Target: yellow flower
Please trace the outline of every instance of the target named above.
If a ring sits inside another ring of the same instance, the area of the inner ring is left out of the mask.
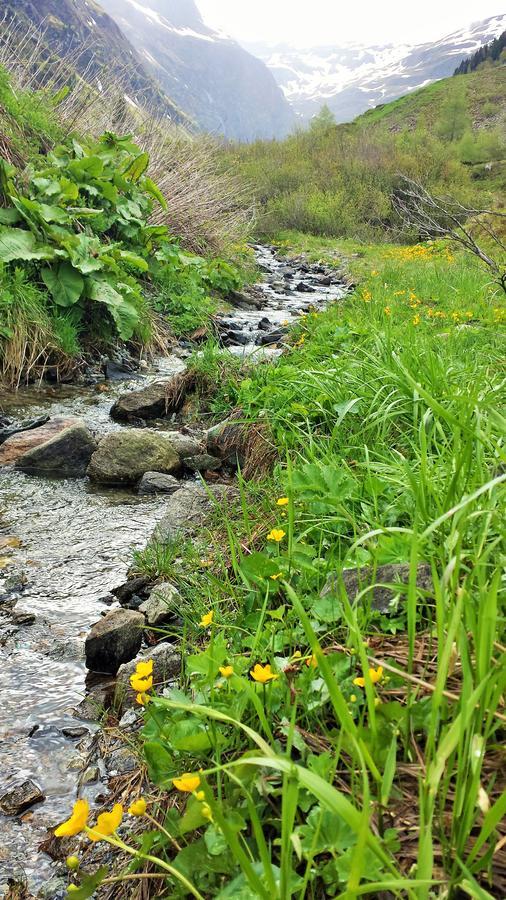
[[[370,668],[368,673],[371,683],[374,684],[380,681],[383,675],[383,667],[378,665],[378,669]],[[360,687],[365,687],[365,678],[361,676],[353,679],[353,684],[354,684]]]
[[[77,835],[84,830],[89,816],[89,805],[87,799],[78,799],[74,805],[71,817],[55,829],[54,833],[56,837],[69,837]]]
[[[279,497],[276,502],[278,506],[285,506],[289,504],[289,498],[287,497]]]
[[[151,658],[150,660],[144,661],[137,663],[136,669],[136,673],[140,678],[145,678],[153,674],[153,661]]]
[[[222,676],[227,679],[231,677],[234,673],[233,667],[230,665],[226,666],[223,666],[219,667],[219,671]]]
[[[145,693],[141,692],[136,694],[136,701],[139,705],[144,706],[146,706],[149,701],[149,696]]]
[[[306,659],[306,666],[309,667],[316,668],[318,665],[317,659],[315,655],[313,654],[310,658]]]
[[[133,673],[130,677],[130,684],[132,689],[139,693],[145,693],[151,689],[153,684],[153,676],[151,675],[147,677],[142,677],[136,673]]]
[[[305,337],[303,334],[294,344],[295,347],[299,347],[303,345],[305,341]]]
[[[123,816],[123,806],[118,803],[113,806],[112,811],[103,813],[98,816],[96,825],[87,832],[90,840],[96,842],[115,833],[121,823]]]
[[[184,774],[171,780],[175,788],[181,792],[192,793],[200,786],[201,780],[199,775],[188,773],[184,773]]]
[[[375,277],[379,275],[379,272],[376,270],[372,270],[371,275],[371,276]]]
[[[385,315],[390,316],[391,314],[391,307],[387,305],[387,306],[384,307],[384,311]]]
[[[79,867],[79,859],[77,856],[73,855],[67,857],[66,862],[67,867],[71,870],[77,870]]]
[[[285,531],[281,529],[272,529],[267,536],[267,540],[272,541],[280,543],[285,536]]]
[[[214,615],[214,611],[212,609],[211,611],[204,615],[203,615],[199,624],[202,627],[207,627],[212,624]]]
[[[272,680],[279,678],[279,675],[272,672],[271,665],[267,664],[263,666],[257,663],[254,667],[250,672],[251,677],[257,682],[264,684]]]
[[[413,317],[412,323],[415,327],[416,326],[420,324],[420,316],[421,315],[417,314]]]
[[[270,578],[270,579],[275,581],[282,577],[284,573],[280,572],[279,573],[271,575]]]
[[[202,790],[200,791],[195,792],[195,798],[200,802],[204,801],[205,799],[205,792]]]
[[[372,295],[370,291],[366,290],[365,289],[362,293],[362,299],[366,302],[370,302],[372,298]]]
[[[146,800],[142,797],[140,797],[130,805],[128,809],[128,813],[133,816],[141,816],[145,815],[147,807]]]

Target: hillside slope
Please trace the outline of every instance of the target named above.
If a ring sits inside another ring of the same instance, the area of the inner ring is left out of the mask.
[[[140,54],[148,69],[179,106],[195,120],[202,130],[240,140],[260,138],[283,137],[289,132],[294,122],[294,114],[272,74],[263,62],[255,58],[229,37],[206,26],[193,0],[103,0],[103,6],[116,21]]]
[[[43,61],[55,72],[58,57],[68,57],[70,67],[100,90],[102,85],[113,77],[121,83],[129,100],[179,124],[188,120],[147,71],[138,54],[114,21],[95,0],[13,0],[2,0],[0,6],[5,17],[1,24],[3,32],[12,23],[8,39],[15,33],[24,44],[23,54],[27,56],[33,55],[33,61],[38,67]],[[26,42],[26,36],[32,34],[34,25],[43,33]]]

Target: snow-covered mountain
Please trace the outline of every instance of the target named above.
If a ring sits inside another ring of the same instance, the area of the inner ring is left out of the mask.
[[[368,109],[391,100],[453,73],[459,62],[506,30],[506,14],[491,17],[448,35],[435,42],[416,45],[409,44],[368,46],[357,43],[339,45],[338,42],[314,48],[295,48],[284,45],[246,44],[247,48],[267,64],[300,119],[306,120],[313,116],[325,102],[334,113],[338,122],[349,121]]]
[[[100,0],[102,6],[115,21],[139,54],[145,67],[177,105],[187,113],[202,130],[236,139],[247,140],[285,136],[291,129],[295,120],[294,113],[268,67],[227,35],[210,28],[204,23],[194,0]]]

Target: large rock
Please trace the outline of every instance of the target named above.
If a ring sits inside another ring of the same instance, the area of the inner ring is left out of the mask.
[[[162,474],[158,472],[146,472],[139,483],[137,492],[141,495],[156,494],[161,493],[170,494],[180,489],[181,485],[177,478],[173,476]]]
[[[6,815],[16,815],[22,812],[29,807],[36,803],[44,800],[45,796],[39,786],[32,779],[28,779],[23,782],[14,786],[5,792],[0,797],[0,810]]]
[[[73,417],[55,417],[44,425],[34,429],[17,433],[8,438],[0,447],[0,466],[9,465],[13,464],[19,458],[32,449],[48,442],[56,435],[73,425],[77,424],[79,420]]]
[[[152,419],[167,416],[178,410],[183,403],[186,390],[185,381],[183,375],[186,365],[180,360],[181,372],[176,373],[172,379],[152,383],[138,390],[127,393],[119,397],[113,405],[110,411],[111,417],[117,421],[126,422],[138,419]]]
[[[168,543],[182,536],[192,534],[205,520],[215,508],[213,496],[220,502],[226,497],[237,493],[234,490],[223,485],[204,486],[200,484],[186,484],[178,491],[170,496],[165,507],[165,515],[155,528],[150,543]]]
[[[139,481],[145,473],[154,471],[166,474],[171,474],[180,470],[181,466],[180,458],[168,437],[163,434],[133,429],[125,429],[105,436],[100,442],[96,451],[91,458],[88,470],[89,478],[101,484],[116,485],[132,485]]]
[[[26,474],[48,476],[73,477],[83,477],[86,473],[91,457],[97,448],[94,438],[84,425],[77,423],[65,429],[46,442],[29,450],[16,460],[15,466]]]
[[[171,431],[165,433],[182,460],[184,461],[188,458],[201,454],[205,449],[206,438],[204,433],[194,433],[190,434],[177,431]]]
[[[135,671],[138,662],[153,659],[153,677],[154,687],[159,691],[167,683],[179,677],[181,672],[181,653],[175,649],[173,645],[167,642],[163,642],[144,650],[134,659],[120,668],[117,675],[115,699],[115,705],[118,710],[124,709],[130,706],[135,706],[136,701],[135,694],[129,683],[130,677]]]
[[[170,582],[164,582],[155,586],[152,590],[148,598],[139,607],[139,611],[145,615],[147,624],[154,627],[161,626],[173,617],[181,607],[182,599],[177,589]]]
[[[333,595],[339,597],[343,583],[349,600],[352,604],[359,593],[368,587],[372,588],[362,597],[362,602],[371,602],[371,608],[382,613],[389,613],[392,601],[400,595],[405,599],[407,594],[410,571],[410,565],[406,563],[380,565],[375,570],[371,567],[364,567],[356,569],[343,570],[342,573],[332,572],[328,575],[326,582],[320,594],[322,598]],[[422,563],[417,566],[416,584],[418,589],[430,593],[434,590],[430,564]]]
[[[94,625],[86,638],[85,644],[86,664],[88,669],[100,673],[115,674],[122,663],[128,662],[136,656],[140,649],[142,640],[142,629],[144,625],[144,617],[141,613],[126,609],[117,609],[111,611]]]

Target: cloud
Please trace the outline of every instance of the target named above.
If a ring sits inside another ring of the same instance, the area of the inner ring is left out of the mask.
[[[301,46],[337,44],[352,41],[370,43],[422,42],[435,39],[488,16],[504,13],[504,3],[493,0],[427,0],[420,4],[406,4],[405,0],[392,0],[381,3],[376,0],[356,0],[351,4],[344,0],[311,0],[310,4],[289,0],[196,0],[206,23],[222,29],[241,41],[285,42]]]

